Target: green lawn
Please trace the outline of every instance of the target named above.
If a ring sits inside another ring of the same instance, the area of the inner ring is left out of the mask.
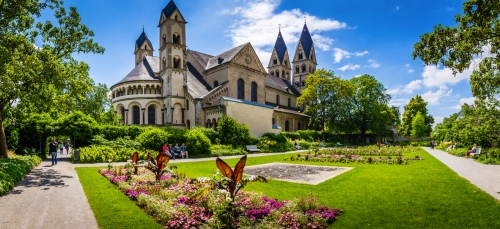
[[[416,153],[426,160],[420,161],[412,161],[413,165],[387,165],[311,163],[306,164],[349,166],[354,169],[318,185],[299,184],[272,180],[268,183],[251,183],[245,190],[257,191],[280,200],[289,199],[312,192],[319,195],[319,202],[330,207],[341,208],[346,212],[333,224],[331,228],[500,228],[500,202],[474,186],[423,150]],[[87,196],[101,228],[127,227],[142,228],[154,228],[154,222],[108,181],[97,172],[97,168],[76,168]],[[188,177],[209,176],[216,172],[215,161],[177,164],[181,172],[186,172]],[[247,165],[253,165],[274,162],[281,162],[286,155],[274,155],[264,157],[248,158]],[[238,159],[226,161],[233,167]],[[406,154],[405,157],[414,157],[415,154]],[[112,211],[106,209],[117,209]]]

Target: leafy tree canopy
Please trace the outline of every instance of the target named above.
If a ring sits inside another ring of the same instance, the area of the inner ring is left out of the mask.
[[[413,119],[419,111],[423,116],[427,127],[426,136],[429,136],[432,129],[432,125],[434,122],[434,118],[429,114],[426,106],[428,102],[425,102],[421,96],[417,95],[415,97],[410,99],[409,103],[404,107],[404,111],[402,119],[402,124],[398,128],[398,133],[407,136],[411,136],[412,124]]]
[[[412,124],[411,137],[415,138],[420,139],[426,136],[427,136],[428,127],[425,123],[425,118],[420,111],[413,117]]]

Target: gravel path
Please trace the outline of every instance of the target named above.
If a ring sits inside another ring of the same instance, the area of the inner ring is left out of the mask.
[[[468,180],[473,184],[482,189],[500,201],[500,165],[488,165],[476,162],[472,159],[468,159],[461,157],[454,156],[440,150],[433,150],[428,147],[422,147],[433,156],[442,162],[461,176]]]
[[[85,195],[73,165],[68,160],[68,155],[58,155],[58,164],[53,166],[50,158],[45,160],[28,174],[23,181],[19,182],[12,191],[0,197],[0,228],[4,229],[11,228],[44,228],[59,229],[68,228],[73,229],[82,228],[89,229],[98,228],[96,220]]]

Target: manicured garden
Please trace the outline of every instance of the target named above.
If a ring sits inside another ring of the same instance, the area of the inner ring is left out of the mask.
[[[411,164],[404,166],[396,164],[372,164],[365,162],[350,163],[314,161],[309,160],[282,161],[298,154],[296,153],[259,157],[248,157],[246,166],[276,162],[300,164],[342,166],[354,167],[354,169],[317,185],[310,185],[272,180],[267,183],[249,183],[242,196],[248,195],[261,198],[248,198],[254,203],[266,204],[261,194],[270,200],[280,202],[284,200],[295,201],[313,196],[317,199],[317,205],[335,209],[340,208],[343,212],[329,227],[350,228],[402,228],[500,228],[500,222],[497,218],[500,207],[500,202],[468,182],[423,150],[402,152],[401,158],[413,158],[417,155],[425,160],[411,160]],[[123,184],[117,186],[98,172],[98,168],[77,168],[77,172],[100,228],[120,228],[133,226],[137,228],[153,228],[161,226],[145,213],[154,212],[145,203],[156,203],[145,195],[126,191],[128,187]],[[212,177],[218,171],[215,161],[205,161],[177,164],[180,177],[194,178],[199,177]],[[185,203],[179,204],[189,199],[190,195],[181,196],[177,194],[169,197],[178,202],[157,209],[179,206],[185,207],[180,212],[187,212]],[[164,226],[172,217],[157,215],[153,217]],[[265,217],[261,218],[256,217],[257,222],[263,223],[261,228],[267,228],[263,225],[273,225]],[[239,159],[232,159],[226,161],[232,168]],[[145,211],[141,210],[133,201],[142,207]],[[118,191],[120,186],[125,192]],[[106,172],[107,167],[100,170]],[[275,215],[278,222],[280,216]],[[244,220],[241,226],[246,225]],[[142,167],[139,171],[145,171]]]
[[[10,158],[4,158],[0,157],[0,196],[10,191],[19,181],[23,180],[25,175],[28,173],[42,161],[38,156],[18,156],[14,154],[10,154]]]

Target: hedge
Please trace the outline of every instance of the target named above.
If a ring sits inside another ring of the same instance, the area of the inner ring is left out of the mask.
[[[37,156],[14,156],[9,159],[0,157],[0,196],[4,194],[13,189],[16,184],[23,179],[25,175],[29,172],[41,162],[41,159]]]

